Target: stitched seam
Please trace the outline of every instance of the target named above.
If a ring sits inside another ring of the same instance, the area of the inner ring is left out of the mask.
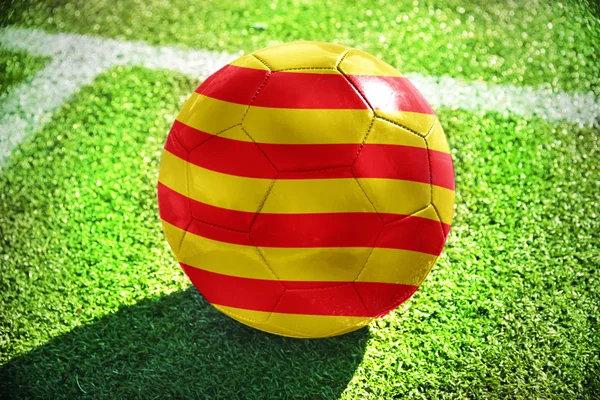
[[[250,108],[256,99],[259,93],[265,85],[271,75],[271,71],[269,71],[267,75],[261,84],[257,89],[246,109],[242,118],[241,123],[243,126],[243,123],[250,109]]]
[[[280,170],[277,172],[284,173],[305,172],[314,172],[331,170],[340,169],[347,169],[351,167],[344,165],[342,166],[338,166],[322,168],[306,169],[302,169],[284,170]]]
[[[269,72],[272,72],[273,70],[273,68],[264,60],[256,55],[257,54],[251,53],[253,54],[249,54],[256,59],[266,67],[268,68]]]
[[[430,150],[427,138],[431,133],[438,119],[436,118],[433,123],[424,139],[426,145],[427,151],[429,168],[430,188],[430,203],[435,213],[441,228],[443,235],[446,236],[446,232],[440,215],[434,203],[433,194],[433,181],[432,174],[433,176]]]
[[[412,133],[424,139],[427,135],[423,135],[416,131],[404,125],[397,122],[378,115],[376,115],[376,118],[391,123],[404,129],[411,133]]]
[[[209,222],[192,216],[192,220],[201,223],[217,228],[218,228],[229,231],[238,233],[249,234],[249,231],[234,229],[236,228],[231,228],[221,225]]]
[[[339,67],[341,63],[346,57],[352,49],[353,48],[349,48],[343,53],[342,54],[339,60],[336,62],[335,69],[339,71],[344,75],[342,71],[340,71]]]
[[[265,323],[269,322],[275,310],[280,303],[283,297],[283,296],[287,290],[284,285],[284,289],[277,300],[271,311],[269,315],[265,321]]]
[[[260,257],[263,261],[271,273],[277,280],[282,286],[285,290],[286,288],[279,277],[278,276],[270,266],[266,259],[264,255],[260,250],[260,249],[256,244],[249,234],[249,239],[253,244]]]
[[[363,149],[371,131],[375,121],[375,116],[373,116],[373,117],[365,135],[364,136],[362,141],[360,144],[356,154],[352,162],[351,167],[352,168],[353,168],[355,163]],[[354,176],[354,172],[352,172],[353,174]]]
[[[291,72],[295,71],[312,70],[334,71],[338,70],[334,67],[300,67],[298,68],[289,68],[277,70],[272,70],[272,72]]]
[[[384,224],[376,238],[374,245],[371,248],[371,250],[364,264],[353,281],[352,282],[353,284],[356,283],[362,274],[376,247],[376,245],[380,237],[381,236],[385,226],[385,224]],[[358,291],[355,286],[355,290],[359,295],[360,296],[362,302],[362,297]],[[363,301],[363,306],[364,306],[364,302]],[[366,305],[365,308],[366,310]]]
[[[204,140],[195,146],[188,150],[188,152],[191,152],[207,142],[218,136],[219,136],[225,132],[238,126],[241,126],[241,122],[234,125],[224,129],[220,131],[215,134],[211,134],[212,136]]]
[[[184,233],[181,239],[180,240],[177,251],[178,253],[181,249],[182,245],[185,238],[188,233],[188,230],[191,225],[193,221],[193,217],[188,223],[185,229],[184,228]]]

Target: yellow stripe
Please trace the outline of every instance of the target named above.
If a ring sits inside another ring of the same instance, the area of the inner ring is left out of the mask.
[[[428,134],[437,118],[436,115],[399,111],[392,111],[376,110],[375,114],[380,117],[409,129],[424,137]]]
[[[346,55],[339,66],[340,71],[347,75],[368,75],[391,76],[401,77],[403,75],[393,67],[374,56],[361,50],[351,49]]]
[[[409,215],[421,209],[430,203],[432,191],[437,206],[441,207],[442,222],[450,223],[452,216],[450,207],[454,204],[454,191],[440,187],[418,182],[390,179],[375,178],[345,179],[277,179],[274,184],[271,179],[249,178],[225,174],[193,165],[165,150],[163,154],[159,177],[159,181],[168,187],[199,202],[227,209],[250,212],[256,212],[264,201],[261,212],[295,214],[349,212],[374,212],[371,200],[378,212],[385,213]],[[185,175],[179,171],[187,171],[189,178],[186,183]],[[269,191],[266,201],[263,200]]]
[[[402,77],[403,75],[392,66],[372,55],[363,51],[329,43],[307,42],[295,42],[272,47],[254,52],[255,58],[252,54],[244,55],[229,64],[254,69],[265,70],[269,69],[264,63],[268,64],[273,71],[290,70],[306,73],[323,74],[330,74],[343,73],[347,75],[369,75]],[[339,69],[335,67],[339,64]],[[256,57],[260,58],[261,62]]]
[[[318,109],[294,109],[259,107],[252,106],[249,110],[242,127],[252,136],[241,139],[247,142],[253,140],[260,143],[291,144],[334,144],[361,143],[371,123],[373,114],[372,110]],[[201,131],[211,134],[216,134],[241,122],[248,106],[222,101],[194,93],[186,103],[177,117],[179,121]],[[381,144],[393,144],[426,147],[422,138],[391,123],[376,119],[368,139],[368,143]],[[403,123],[410,128],[424,129],[426,135],[436,117],[432,115],[408,112],[399,112],[395,113],[387,113],[385,117],[395,118],[397,123]],[[443,151],[434,143],[430,148]]]
[[[230,65],[247,68],[253,69],[264,70],[269,70],[266,66],[255,57],[251,54],[247,54],[231,62]]]
[[[432,129],[428,136],[427,135],[426,140],[430,149],[436,150],[447,153],[450,153],[450,149],[445,135],[443,129],[439,120],[436,120]]]
[[[181,110],[176,119],[201,131],[212,134],[218,134],[224,130],[241,123],[244,114],[247,108],[247,106],[214,99],[194,92],[184,105]]]
[[[342,56],[349,48],[345,46],[331,43],[305,41],[297,42],[287,43],[266,48],[252,53],[262,60],[274,71],[286,69],[328,68],[334,69]]]
[[[427,148],[446,153],[450,152],[443,130],[438,120],[435,121],[434,126],[431,133],[425,138],[401,127],[391,122],[382,119],[376,118],[374,122],[365,144],[391,144],[409,146],[423,148]],[[429,117],[425,116],[424,119],[426,123],[430,122]],[[419,116],[423,116],[426,114],[415,114]]]
[[[393,283],[419,286],[435,263],[438,257],[428,254],[405,250],[377,248],[371,253],[371,248],[358,247],[352,248],[261,248],[262,254],[268,262],[268,268],[255,247],[220,242],[189,233],[165,221],[161,221],[166,236],[178,261],[197,268],[226,275],[248,278],[268,280],[348,282],[352,281]]]
[[[268,332],[286,336],[301,338],[315,338],[333,336],[353,331],[369,324],[374,318],[362,317],[330,316],[294,314],[274,313],[249,310],[218,305],[212,305],[217,309],[234,319],[249,326]]]

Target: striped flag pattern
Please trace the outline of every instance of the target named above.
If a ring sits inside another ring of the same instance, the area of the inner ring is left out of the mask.
[[[365,52],[339,45],[315,42],[294,42],[264,49],[237,59],[205,80],[186,103],[174,123],[166,141],[159,174],[158,193],[160,217],[168,241],[185,273],[206,299],[219,310],[242,323],[276,334],[297,337],[326,337],[355,330],[390,312],[413,294],[429,272],[443,248],[452,221],[454,201],[454,169],[442,126],[428,103],[411,83],[393,68]]]

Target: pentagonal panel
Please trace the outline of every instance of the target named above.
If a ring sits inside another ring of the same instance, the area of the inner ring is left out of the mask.
[[[349,48],[345,46],[331,43],[303,41],[281,44],[257,51],[253,53],[269,67],[272,71],[276,71],[284,69],[313,68],[317,68],[321,69],[326,68],[334,69],[341,57]]]

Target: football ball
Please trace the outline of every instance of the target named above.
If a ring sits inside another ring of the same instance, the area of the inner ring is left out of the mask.
[[[452,221],[455,189],[453,165],[444,132],[431,107],[413,85],[392,67],[366,52],[335,44],[315,42],[295,42],[271,47],[240,57],[205,80],[184,105],[168,135],[160,167],[158,193],[160,215],[165,235],[180,265],[203,296],[220,311],[242,323],[275,334],[305,338],[327,337],[353,331],[390,312],[412,295],[430,271],[443,248]]]

